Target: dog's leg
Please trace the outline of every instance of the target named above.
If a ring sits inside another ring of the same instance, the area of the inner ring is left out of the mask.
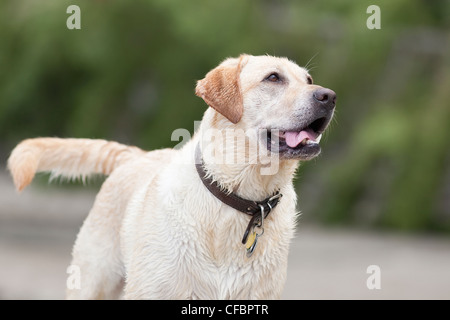
[[[114,299],[119,298],[124,282],[123,278],[125,274],[122,259],[120,243],[120,231],[123,215],[123,209],[126,198],[120,198],[120,194],[128,194],[121,188],[126,187],[124,183],[118,184],[117,178],[121,176],[120,169],[106,180],[96,198],[94,205],[84,223],[77,237],[72,254],[73,255],[72,266],[79,270],[80,279],[78,288],[67,288],[66,295],[67,299]]]
[[[80,281],[78,286],[68,286],[66,292],[66,299],[116,299],[120,296],[123,286],[123,269],[121,261],[118,233],[108,227],[108,222],[102,221],[100,224],[95,218],[99,216],[95,211],[98,208],[94,207],[79,233],[73,249],[71,266],[75,267],[79,272]]]

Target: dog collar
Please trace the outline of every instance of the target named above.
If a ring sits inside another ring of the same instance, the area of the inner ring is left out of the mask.
[[[212,177],[208,176],[204,168],[204,165],[199,144],[198,143],[195,153],[195,165],[199,176],[206,188],[218,199],[227,205],[252,217],[245,231],[241,242],[246,245],[247,253],[247,257],[251,256],[256,246],[258,237],[262,235],[264,231],[263,225],[264,223],[264,219],[268,216],[272,209],[276,207],[279,202],[282,195],[279,191],[262,201],[254,201],[242,198],[232,192],[231,193],[224,191]],[[255,232],[257,228],[260,229],[260,233]]]

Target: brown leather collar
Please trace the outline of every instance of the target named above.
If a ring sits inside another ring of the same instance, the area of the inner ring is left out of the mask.
[[[209,177],[204,169],[204,165],[199,144],[197,145],[195,153],[195,165],[200,178],[208,190],[217,198],[227,205],[252,217],[243,237],[242,242],[244,244],[246,243],[250,230],[255,226],[260,225],[261,221],[267,217],[271,211],[279,202],[282,194],[278,191],[273,195],[261,201],[254,201],[245,199],[240,197],[234,193],[229,193],[225,191],[218,185],[217,181],[213,180],[209,175]]]

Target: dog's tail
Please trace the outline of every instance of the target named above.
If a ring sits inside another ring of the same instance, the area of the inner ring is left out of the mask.
[[[102,174],[109,175],[116,168],[128,161],[145,154],[146,152],[136,147],[127,146],[115,142],[111,142],[103,140],[79,139],[43,138],[36,138],[22,141],[12,152],[8,160],[8,166],[14,181],[17,190],[21,191],[30,183],[37,172],[45,171],[52,173],[52,177],[63,176],[70,178],[84,178],[92,174]]]

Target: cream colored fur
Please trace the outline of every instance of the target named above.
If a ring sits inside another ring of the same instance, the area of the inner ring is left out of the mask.
[[[222,103],[207,109],[199,129],[191,140],[179,150],[168,149],[145,152],[137,148],[100,140],[44,138],[25,140],[14,149],[8,162],[17,189],[21,190],[29,184],[37,171],[50,171],[54,176],[83,177],[96,173],[109,175],[98,194],[95,202],[79,233],[73,251],[72,265],[79,266],[81,273],[81,285],[79,289],[67,290],[67,299],[102,299],[118,298],[121,294],[128,299],[271,299],[280,297],[286,278],[289,243],[294,235],[296,219],[296,196],[292,181],[299,160],[280,160],[277,171],[269,176],[260,174],[266,154],[259,155],[250,163],[217,163],[210,154],[203,153],[206,171],[227,190],[235,192],[242,197],[260,201],[279,190],[284,197],[264,223],[264,232],[253,255],[248,258],[241,240],[250,217],[224,204],[210,193],[199,178],[194,165],[194,154],[196,146],[211,128],[223,133],[226,128],[243,130],[287,126],[296,120],[290,115],[307,113],[309,95],[316,86],[306,84],[307,71],[287,59],[264,56],[256,57],[244,55],[237,59],[227,59],[217,69],[230,68],[229,77],[237,76],[225,95],[218,93],[208,98],[204,96],[220,85],[213,81],[228,83],[227,76],[213,74],[215,80],[208,76],[197,84],[197,94],[207,101],[219,99]],[[276,88],[260,87],[261,80],[269,70],[278,70],[288,77],[289,87],[282,92]],[[224,147],[216,143],[212,145],[225,154],[236,154],[239,159],[248,159],[253,156],[238,148]],[[223,102],[232,94],[240,94],[229,101],[242,104],[241,109]],[[249,142],[257,139],[253,131],[248,131]],[[233,108],[232,114],[227,113],[229,108]]]

